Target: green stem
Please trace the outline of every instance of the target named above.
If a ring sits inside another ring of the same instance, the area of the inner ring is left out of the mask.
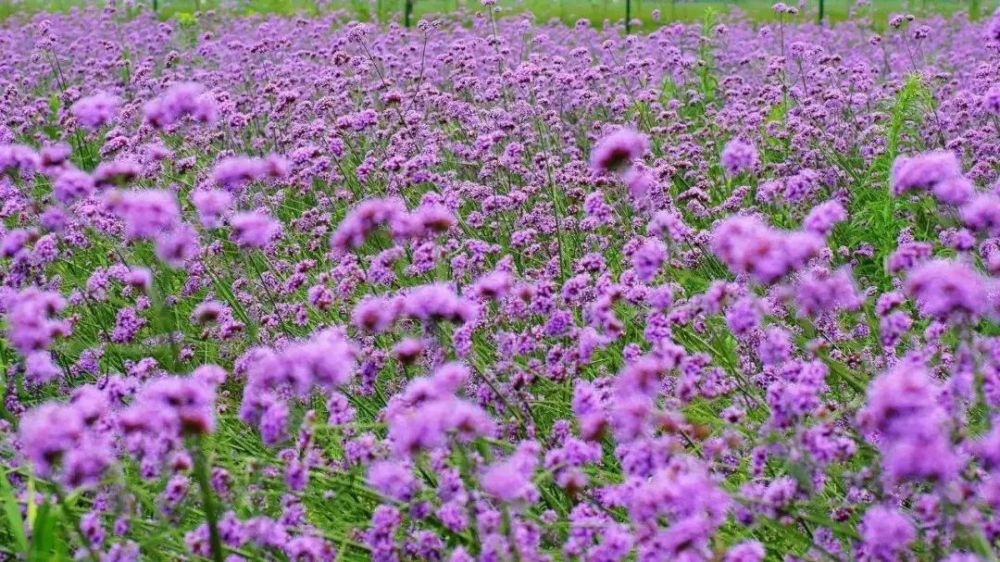
[[[411,20],[413,9],[414,0],[404,0],[404,25],[407,29],[411,27]]]
[[[194,474],[200,489],[206,520],[208,527],[213,562],[223,562],[223,548],[218,528],[218,515],[210,481],[208,465],[201,435],[195,435],[194,440]]]
[[[66,495],[61,486],[55,485],[55,494],[58,501],[67,515],[71,527],[80,541],[82,546],[87,552],[87,557],[93,562],[99,562],[99,558],[97,554],[93,549],[89,541],[80,528],[80,520],[75,511],[70,508]]]

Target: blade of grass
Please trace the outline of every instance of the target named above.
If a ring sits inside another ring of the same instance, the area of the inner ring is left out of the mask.
[[[19,507],[13,490],[7,478],[7,472],[3,470],[0,474],[0,498],[3,502],[3,508],[5,517],[12,536],[18,550],[24,553],[28,553],[28,541],[24,530],[24,526]]]

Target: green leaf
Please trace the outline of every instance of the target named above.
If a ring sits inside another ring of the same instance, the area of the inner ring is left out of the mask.
[[[62,512],[58,506],[53,506],[46,501],[38,509],[35,518],[32,536],[32,545],[29,560],[33,561],[52,560],[52,554],[57,550],[57,537],[56,528]]]
[[[28,552],[28,544],[20,511],[14,492],[8,480],[6,471],[0,471],[0,499],[3,503],[3,507],[4,515],[13,538],[19,551],[26,553]]]

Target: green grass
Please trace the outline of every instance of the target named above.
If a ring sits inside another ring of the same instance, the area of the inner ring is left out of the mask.
[[[337,0],[319,5],[313,0],[252,0],[248,1],[192,0],[158,0],[158,11],[163,19],[209,9],[219,9],[238,14],[316,14],[322,11],[343,9],[359,20],[399,21],[402,17],[403,0]],[[643,28],[653,28],[664,23],[676,21],[700,21],[709,10],[724,14],[744,14],[753,21],[775,20],[772,0],[632,0],[632,17],[641,20]],[[625,0],[499,0],[498,4],[505,14],[532,12],[539,21],[559,20],[570,23],[584,18],[599,26],[604,21],[621,22],[625,15]],[[883,24],[892,13],[913,13],[918,15],[951,14],[968,10],[980,15],[990,13],[1000,5],[1000,0],[875,0],[861,12],[870,16],[876,24]],[[0,4],[0,18],[50,11],[64,11],[89,4],[80,0],[3,0]],[[425,16],[481,11],[485,9],[479,0],[414,0],[414,22]],[[837,22],[850,18],[856,9],[856,0],[825,0],[826,21]],[[804,21],[815,21],[819,2],[812,0],[798,18]],[[651,13],[658,9],[661,15],[659,23],[653,22]],[[152,0],[136,2],[141,6],[152,7]],[[788,0],[789,5],[798,4],[793,0]]]

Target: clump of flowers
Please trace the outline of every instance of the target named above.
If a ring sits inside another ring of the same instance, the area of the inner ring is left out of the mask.
[[[775,4],[771,22],[752,21],[737,11],[663,25],[622,34],[621,25],[543,23],[490,1],[486,10],[416,23],[352,22],[344,10],[320,3],[297,17],[239,14],[232,5],[166,20],[128,2],[14,18],[0,29],[0,332],[0,551],[5,559],[192,560],[539,562],[979,561],[1000,557],[1000,235],[998,18],[897,14],[880,23],[863,5],[846,21],[815,26],[808,9]]]

